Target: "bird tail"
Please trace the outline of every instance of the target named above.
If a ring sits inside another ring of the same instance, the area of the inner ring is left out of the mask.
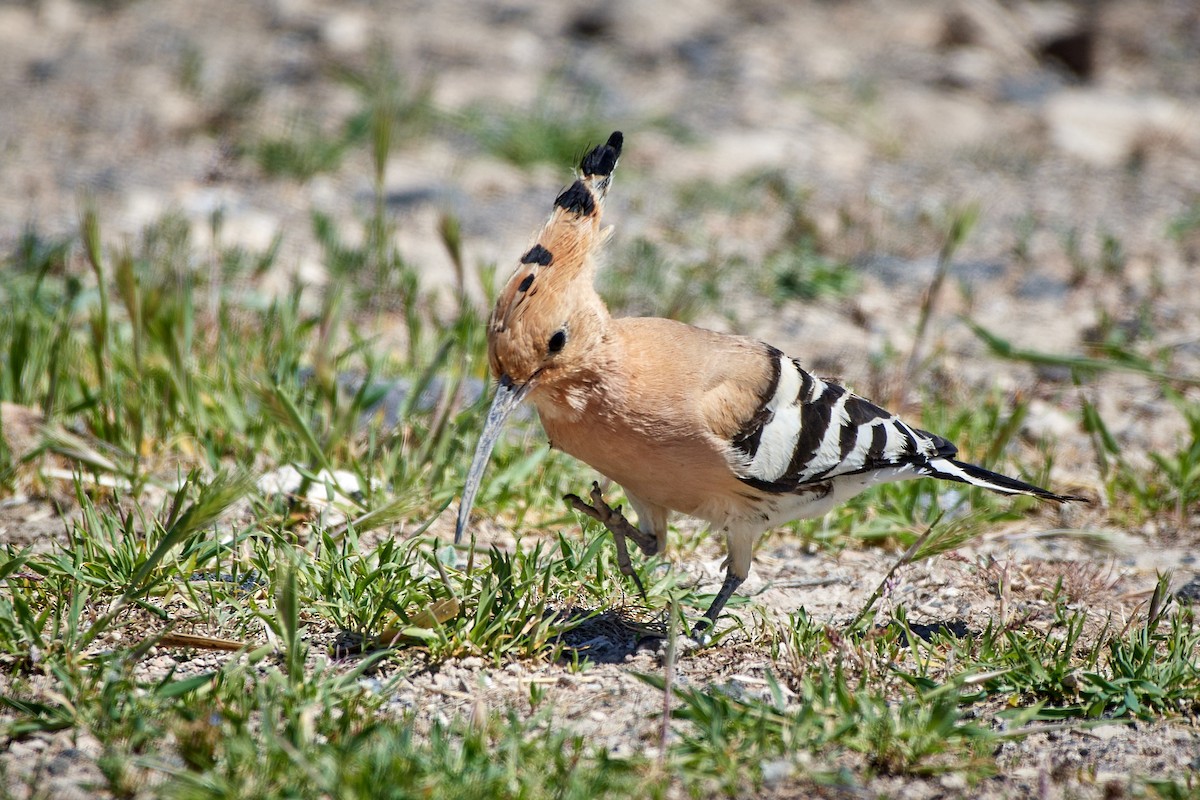
[[[1086,498],[1078,496],[1056,494],[1040,487],[952,458],[940,457],[930,459],[922,472],[927,476],[964,483],[1004,494],[1033,496],[1045,500],[1057,502],[1080,501],[1087,502]]]

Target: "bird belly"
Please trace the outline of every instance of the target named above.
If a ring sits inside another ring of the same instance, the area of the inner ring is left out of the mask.
[[[542,413],[541,417],[552,446],[584,462],[646,503],[659,506],[720,525],[731,518],[752,512],[757,503],[756,493],[736,478],[723,455],[715,445],[701,438],[678,436],[647,437],[645,433],[620,424],[619,420],[589,418],[587,424],[573,423],[558,416]]]

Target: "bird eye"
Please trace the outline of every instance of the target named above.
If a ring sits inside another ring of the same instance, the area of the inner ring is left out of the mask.
[[[551,336],[547,345],[549,354],[553,354],[557,353],[563,349],[567,341],[566,330],[560,329]]]

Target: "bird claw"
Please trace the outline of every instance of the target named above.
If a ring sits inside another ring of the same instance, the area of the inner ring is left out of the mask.
[[[654,542],[652,538],[631,524],[621,512],[621,506],[614,508],[605,503],[598,482],[594,482],[590,495],[593,504],[589,504],[576,494],[568,494],[563,497],[574,509],[594,519],[604,525],[613,536],[617,552],[618,568],[622,574],[632,579],[643,601],[649,600],[646,591],[630,560],[626,539],[631,538],[645,552],[652,554],[655,550],[647,550],[647,542]]]
[[[610,507],[604,500],[598,483],[594,481],[590,493],[591,505],[575,494],[566,494],[563,499],[571,504],[574,509],[589,516],[602,524],[615,536],[619,533],[634,541],[646,556],[655,555],[658,549],[656,537],[643,531],[629,522],[622,512],[622,506]]]
[[[687,637],[687,641],[695,643],[696,647],[702,647],[708,644],[711,636],[715,629],[715,623],[705,615],[696,622],[691,631],[690,636]]]

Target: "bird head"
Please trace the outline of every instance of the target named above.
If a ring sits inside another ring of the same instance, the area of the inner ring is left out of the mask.
[[[608,312],[593,286],[595,266],[593,254],[612,232],[600,226],[603,204],[622,147],[623,135],[615,131],[605,144],[592,149],[581,159],[579,178],[557,196],[551,216],[500,293],[488,327],[488,354],[491,371],[498,383],[464,487],[455,534],[456,543],[461,540],[482,474],[505,421],[526,396],[535,393],[561,393],[574,383],[589,362],[586,355],[600,345]]]

